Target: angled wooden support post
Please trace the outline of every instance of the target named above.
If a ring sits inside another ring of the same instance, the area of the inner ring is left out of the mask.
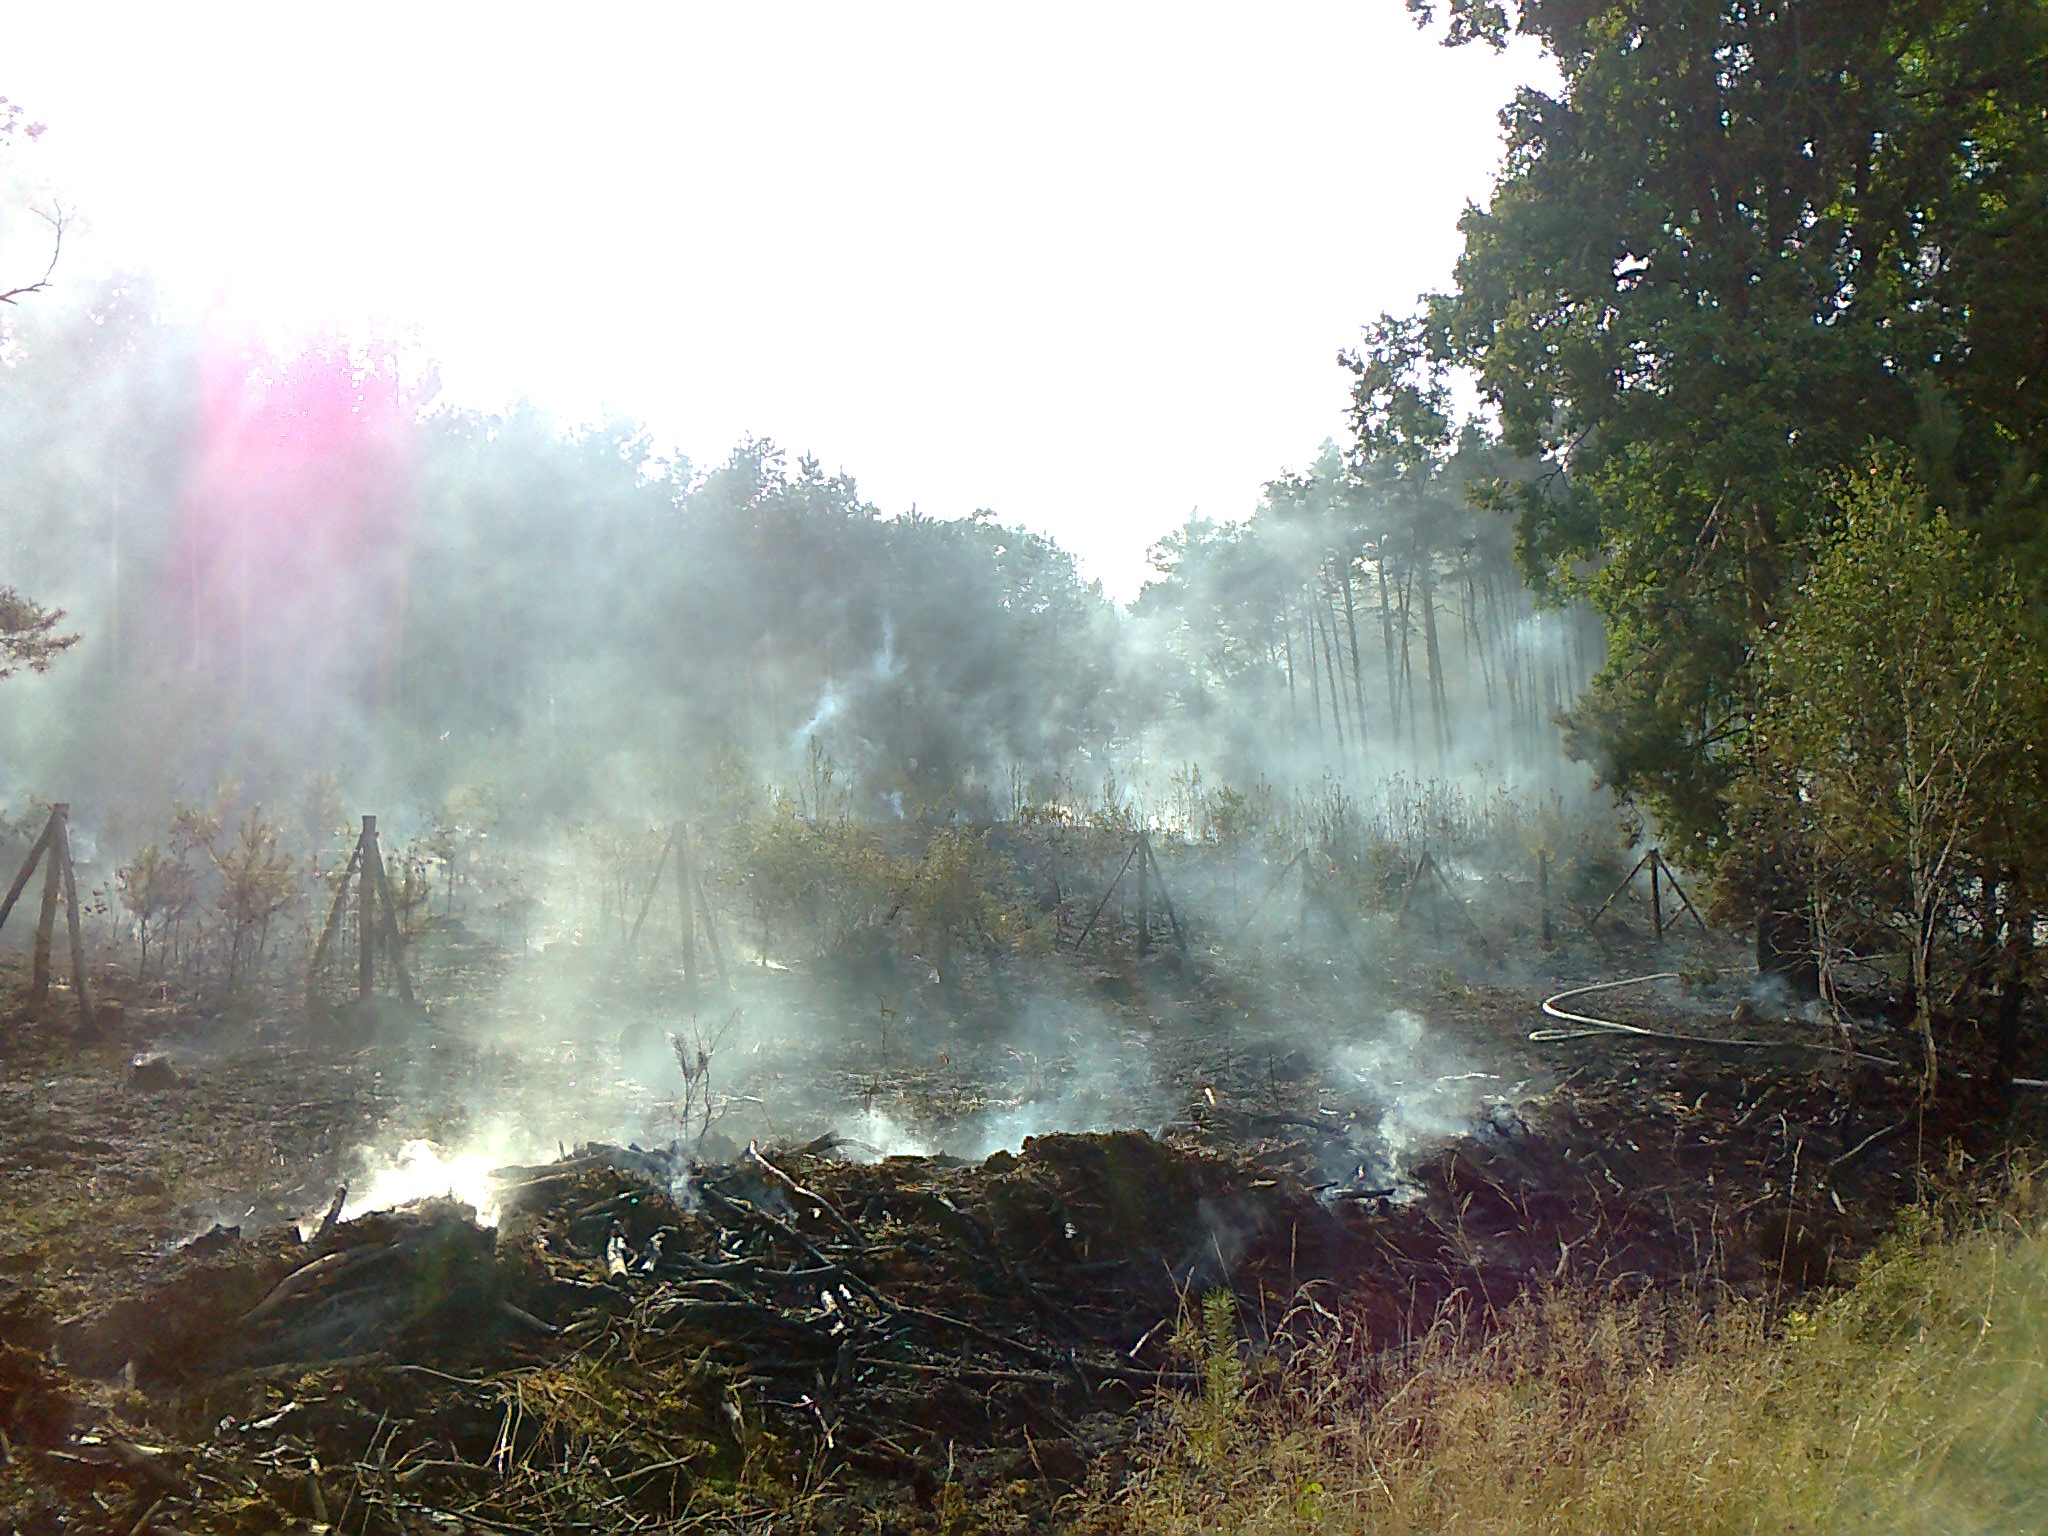
[[[1437,944],[1444,942],[1444,892],[1451,888],[1444,882],[1444,871],[1436,866],[1436,856],[1424,847],[1415,863],[1415,872],[1409,875],[1409,887],[1401,899],[1401,911],[1395,915],[1395,926],[1406,926],[1410,903],[1415,902],[1415,892],[1425,888],[1430,895],[1430,943]]]
[[[29,881],[35,872],[35,866],[49,846],[49,839],[57,826],[57,817],[51,815],[29,848],[29,856],[20,862],[20,869],[6,895],[6,901],[0,901],[0,928],[6,928],[6,922],[21,894],[29,888]]]
[[[1351,919],[1339,901],[1332,893],[1328,881],[1318,881],[1307,892],[1313,899],[1314,904],[1348,944],[1354,937]],[[1305,880],[1313,873],[1312,861],[1304,861]]]
[[[1306,928],[1314,887],[1315,870],[1313,851],[1305,844],[1299,856],[1300,888],[1296,927],[1296,948],[1306,945]]]
[[[1151,900],[1155,886],[1169,924],[1174,942],[1184,959],[1188,950],[1185,931],[1173,907],[1163,875],[1149,841],[1149,833],[1141,830],[1137,835],[1115,877],[1111,880],[1073,945],[1077,953],[1092,933],[1109,901],[1127,873],[1135,869],[1138,913],[1136,935],[1137,952],[1141,958],[1149,952]],[[1294,863],[1291,859],[1278,878],[1282,879]]]
[[[68,833],[68,803],[56,803],[0,906],[0,928],[4,926],[40,862],[44,877],[36,931],[34,937],[29,1017],[41,1019],[47,1010],[56,912],[60,897],[65,905],[70,953],[72,986],[82,1027],[89,1028],[92,1023],[78,895]]]
[[[1431,868],[1444,899],[1449,900],[1453,909],[1464,921],[1478,940],[1482,948],[1492,954],[1492,947],[1485,934],[1467,908],[1464,901],[1450,884],[1448,877],[1432,858]]]
[[[1137,952],[1141,959],[1147,954],[1149,947],[1149,927],[1148,894],[1150,853],[1148,836],[1142,829],[1138,835],[1136,848],[1138,908]]]
[[[1597,926],[1600,919],[1616,899],[1629,888],[1634,878],[1651,860],[1655,852],[1654,848],[1642,856],[1632,867],[1597,910],[1587,924],[1589,930]]]
[[[49,957],[53,941],[55,897],[61,893],[65,905],[71,960],[71,979],[81,1026],[90,1029],[92,1018],[87,988],[81,918],[68,827],[68,803],[54,803],[48,827],[49,842],[45,855],[45,881],[36,943],[35,1014],[40,1018],[46,1005],[49,979]]]
[[[1185,929],[1179,921],[1155,853],[1151,849],[1148,836],[1141,833],[1140,871],[1141,955],[1147,934],[1142,917],[1148,910],[1148,890],[1155,888],[1168,921],[1170,934],[1183,962],[1189,957]]]
[[[675,868],[670,878],[676,891],[685,983],[692,992],[700,985],[699,936],[710,953],[721,987],[730,985],[716,934],[712,911],[697,870],[692,830],[679,824],[670,828],[639,910],[625,942],[628,949],[632,949],[653,906],[672,854]]]
[[[359,1001],[367,1003],[374,991],[374,967],[377,932],[376,911],[376,887],[371,874],[371,862],[377,839],[375,815],[363,815],[359,838],[358,931],[359,969]]]
[[[1668,888],[1705,934],[1709,929],[1680,886],[1660,848],[1652,845],[1642,856],[1586,924],[1588,931],[1597,933],[1597,924],[1608,909],[1631,885],[1635,877],[1647,868],[1650,876],[1653,932],[1657,942],[1661,942],[1667,928],[1675,923],[1675,915],[1670,924],[1666,921],[1663,902],[1663,889]]]
[[[360,839],[352,849],[351,854],[338,882],[333,902],[308,968],[306,986],[307,1000],[311,1000],[320,966],[339,929],[344,912],[350,884],[357,874],[362,856],[362,845]]]
[[[395,909],[379,847],[376,816],[363,815],[360,835],[337,885],[334,900],[307,971],[307,996],[309,1003],[316,987],[318,972],[340,927],[352,881],[357,893],[358,996],[366,1002],[374,993],[376,952],[381,942],[389,958],[400,1000],[409,1007],[415,1000],[404,960]]]
[[[1659,852],[1657,858],[1664,883],[1678,899],[1684,911],[1691,916],[1703,934],[1711,932],[1677,880],[1666,858]],[[1675,914],[1671,922],[1674,928],[1678,922]]]
[[[1444,902],[1448,901],[1452,908],[1488,952],[1492,953],[1492,946],[1431,853],[1426,848],[1416,866],[1397,918],[1397,926],[1404,922],[1417,887],[1428,881],[1434,942],[1441,942],[1441,919]]]
[[[1397,927],[1404,926],[1412,903],[1418,891],[1426,889],[1429,897],[1433,942],[1441,942],[1441,895],[1442,877],[1430,852],[1425,846],[1412,872],[1396,920]]]
[[[1420,886],[1429,863],[1429,855],[1425,849],[1410,874],[1396,918],[1397,926],[1404,925],[1409,910],[1417,890]]]
[[[1653,846],[1648,856],[1653,923],[1654,942],[1661,944],[1664,933],[1663,907],[1660,885],[1660,876],[1662,869],[1661,852]]]
[[[672,828],[664,843],[654,872],[626,941],[626,946],[630,951],[637,943],[639,934],[653,903],[675,841],[675,835]]]
[[[1156,858],[1148,843],[1146,853],[1162,905],[1168,918],[1170,931],[1184,960],[1187,955],[1188,948],[1185,928],[1179,921],[1171,900],[1165,880]]]
[[[693,993],[698,985],[696,902],[694,887],[694,864],[688,831],[676,829],[671,831],[671,841],[677,845],[677,874],[675,882],[677,892],[684,973],[687,985]]]
[[[378,845],[374,817],[364,816],[364,835],[365,850],[363,863],[364,887],[367,895],[369,881],[374,878],[382,916],[382,934],[386,944],[400,1000],[409,1008],[415,1001],[404,959],[401,935],[398,927],[394,900],[390,891],[385,868]]]
[[[689,860],[690,885],[695,894],[698,912],[701,917],[702,934],[710,951],[721,988],[730,987],[730,982],[717,935],[713,912],[702,882],[700,870],[693,849]],[[691,940],[691,962],[694,967],[694,928]]]
[[[1110,898],[1138,853],[1139,843],[1134,842],[1117,874],[1109,884],[1073,946],[1074,952],[1078,952],[1092,932]]]
[[[72,984],[81,1027],[90,1030],[93,1020],[88,991],[80,903],[68,832],[68,805],[55,807],[59,818],[58,835],[51,854],[60,861],[70,950]]]
[[[4,928],[5,922],[24,891],[39,862],[48,848],[56,826],[54,812],[31,847],[4,900],[0,902],[0,928]]]
[[[1239,938],[1248,931],[1251,924],[1269,899],[1284,886],[1288,876],[1307,851],[1303,849],[1297,851],[1269,880],[1265,889],[1239,923],[1236,932]]]

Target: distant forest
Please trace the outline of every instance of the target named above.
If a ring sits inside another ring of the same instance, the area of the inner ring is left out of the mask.
[[[1473,507],[1465,482],[1501,467],[1479,438],[1404,457],[1333,445],[1234,523],[1194,517],[1156,549],[1157,577],[1127,609],[1081,577],[1069,553],[986,512],[956,522],[878,510],[846,475],[753,441],[707,472],[659,458],[638,424],[567,430],[528,408],[491,416],[440,406],[394,351],[314,348],[286,357],[212,351],[194,331],[153,317],[146,288],[116,283],[73,308],[48,303],[18,323],[0,379],[0,558],[18,590],[64,612],[80,643],[45,678],[13,680],[0,730],[0,793],[17,802],[33,792],[160,821],[167,797],[206,800],[224,785],[281,802],[324,773],[354,795],[418,815],[478,792],[536,815],[676,814],[738,775],[833,799],[831,809],[882,818],[939,808],[981,818],[1198,763],[1218,780],[1530,775],[1559,765],[1555,716],[1600,664],[1598,630],[1586,610],[1540,606],[1515,565],[1513,521]]]

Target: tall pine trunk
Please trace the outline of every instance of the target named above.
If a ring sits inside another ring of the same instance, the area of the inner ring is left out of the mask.
[[[1352,676],[1358,719],[1358,730],[1361,761],[1366,758],[1369,746],[1366,703],[1364,698],[1350,568],[1350,560],[1347,554],[1341,573],[1341,581],[1346,627],[1349,644]]]
[[[1432,561],[1428,554],[1418,551],[1418,562],[1421,566],[1421,591],[1427,675],[1434,739],[1439,767],[1443,764],[1448,752],[1448,706],[1439,643]]]

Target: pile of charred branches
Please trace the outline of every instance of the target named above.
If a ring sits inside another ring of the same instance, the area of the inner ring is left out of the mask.
[[[1039,1139],[1022,1155],[966,1167],[935,1158],[839,1163],[820,1142],[705,1168],[633,1149],[590,1146],[554,1165],[503,1170],[496,1230],[446,1200],[247,1240],[220,1231],[187,1245],[131,1296],[42,1330],[22,1353],[57,1404],[25,1438],[51,1498],[77,1516],[104,1509],[124,1531],[191,1514],[293,1515],[348,1530],[416,1530],[429,1515],[487,1529],[605,1517],[608,1530],[863,1479],[935,1498],[950,1477],[1033,1485],[1046,1497],[1073,1483],[1129,1410],[1158,1386],[1193,1382],[1173,1353],[1174,1326],[1187,1299],[1224,1285],[1284,1307],[1292,1270],[1328,1274],[1354,1240],[1301,1190],[1249,1189],[1241,1171],[1136,1134]]]
[[[1473,1132],[1406,1168],[1398,1194],[1354,1160],[1368,1123],[1315,1101],[1272,1111],[1204,1102],[1168,1135],[1048,1136],[971,1166],[940,1157],[843,1162],[828,1139],[702,1166],[674,1154],[592,1144],[553,1164],[500,1170],[494,1228],[447,1200],[340,1220],[341,1200],[301,1232],[208,1233],[70,1319],[0,1304],[0,1423],[15,1463],[0,1487],[0,1515],[130,1531],[232,1523],[273,1530],[290,1517],[346,1531],[667,1528],[831,1501],[1019,1497],[1043,1507],[1127,1438],[1131,1410],[1161,1388],[1197,1387],[1198,1361],[1176,1339],[1205,1294],[1227,1288],[1249,1350],[1279,1354],[1329,1306],[1391,1345],[1460,1304],[1482,1315],[1526,1286],[1568,1275],[1647,1285],[1715,1272],[1735,1284],[1811,1283],[1870,1239],[1882,1188],[1908,1183],[1862,1114],[1815,1118],[1827,1085],[1786,1083],[1769,1098],[1735,1071],[1700,1070],[1657,1096],[1590,1079],[1495,1109]]]

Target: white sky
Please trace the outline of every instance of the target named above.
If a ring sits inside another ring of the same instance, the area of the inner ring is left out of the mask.
[[[439,360],[446,397],[488,407],[524,395],[571,420],[626,413],[707,469],[749,432],[848,470],[883,508],[954,516],[980,507],[1053,534],[1122,597],[1143,581],[1145,547],[1194,508],[1223,519],[1248,513],[1262,483],[1342,432],[1347,378],[1333,362],[1364,321],[1448,279],[1463,204],[1484,195],[1499,153],[1496,113],[1518,82],[1548,73],[1534,55],[1443,50],[1413,29],[1399,0],[1251,5],[742,4],[632,6],[280,5],[7,5],[0,91],[49,126],[33,162],[85,216],[59,277],[75,285],[113,264],[148,270],[168,304],[276,333],[323,327],[414,336]]]

